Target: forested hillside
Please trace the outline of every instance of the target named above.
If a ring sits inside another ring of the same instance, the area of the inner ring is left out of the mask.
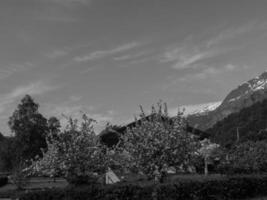
[[[216,142],[225,146],[230,146],[239,140],[239,142],[242,142],[250,140],[254,141],[267,139],[267,100],[256,103],[249,107],[242,109],[240,112],[229,115],[228,117],[217,123],[211,128],[207,130],[210,138]]]

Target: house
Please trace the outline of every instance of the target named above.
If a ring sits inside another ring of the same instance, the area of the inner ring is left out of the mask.
[[[156,114],[152,114],[132,122],[126,125],[122,126],[113,126],[109,127],[104,130],[99,134],[100,142],[110,147],[114,146],[114,145],[118,144],[120,135],[124,134],[128,128],[134,128],[137,124],[141,124],[142,121],[147,120],[153,120],[154,117],[156,117]],[[206,134],[207,136],[208,134],[187,124],[186,129],[186,131],[193,134],[201,139],[205,138]],[[165,117],[166,116],[161,116],[162,122],[165,123],[173,123],[173,118]]]

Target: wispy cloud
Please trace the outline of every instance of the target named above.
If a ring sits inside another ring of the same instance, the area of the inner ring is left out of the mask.
[[[54,86],[45,82],[41,81],[37,81],[39,82],[34,82],[27,85],[17,87],[10,92],[5,94],[0,95],[0,113],[4,112],[7,108],[7,107],[15,102],[18,98],[22,98],[23,96],[27,94],[32,95],[41,95],[45,93],[59,88],[58,86]]]
[[[60,47],[53,49],[52,49],[48,52],[43,53],[43,57],[44,56],[51,59],[60,58],[69,55],[78,51],[80,51],[87,48],[92,45],[92,42],[87,41],[89,42],[84,42],[81,44],[77,44],[66,46]]]
[[[21,96],[26,94],[33,95],[40,95],[46,93],[46,92],[54,90],[59,88],[58,86],[54,86],[41,81],[37,81],[39,82],[35,82],[28,85],[22,86],[15,88],[12,92],[7,95],[8,99],[14,99]]]
[[[216,78],[220,75],[225,75],[226,73],[235,72],[247,69],[249,67],[245,65],[240,65],[228,64],[226,65],[218,66],[218,65],[213,67],[208,65],[203,67],[203,65],[201,69],[195,69],[192,71],[180,77],[174,76],[170,76],[165,84],[163,84],[162,89],[164,90],[168,90],[173,88],[177,88],[177,86],[183,83],[187,84],[188,83],[196,82],[204,80],[204,81],[211,78]],[[204,93],[208,94],[215,93],[206,88],[205,91],[201,91],[202,95]],[[190,88],[190,92],[193,93],[199,93],[199,90],[194,90]]]
[[[134,60],[144,56],[149,53],[151,52],[148,50],[142,50],[144,51],[140,51],[136,53],[123,55],[117,56],[114,57],[113,60],[118,61],[129,61],[134,59]]]
[[[0,80],[3,79],[4,79],[16,73],[21,72],[27,70],[28,70],[33,67],[33,64],[29,62],[27,62],[23,64],[12,64],[5,66],[1,66],[0,73]]]
[[[164,53],[163,58],[161,58],[161,62],[174,62],[174,65],[173,63],[172,68],[177,69],[183,69],[191,67],[195,67],[192,65],[194,64],[205,59],[210,58],[218,54],[218,50],[201,50],[197,47],[190,48],[186,47],[182,47],[184,48],[176,48],[171,50]]]
[[[82,56],[78,56],[74,57],[74,61],[79,62],[84,62],[92,60],[94,60],[102,58],[113,55],[119,53],[127,51],[132,49],[140,45],[136,42],[133,42],[131,43],[124,44],[115,48],[107,50],[103,50],[95,51],[87,55]]]
[[[69,52],[66,50],[60,49],[62,50],[53,50],[52,52],[46,53],[46,56],[49,58],[53,58],[51,59],[61,57],[68,55]]]
[[[183,77],[178,79],[178,81],[187,81],[198,80],[202,80],[210,77],[215,76],[222,73],[229,72],[236,70],[241,68],[241,66],[239,66],[231,64],[227,64],[227,65],[220,67],[208,67],[201,70],[200,72],[189,74]]]
[[[239,49],[241,47],[234,46],[228,42],[236,38],[244,35],[253,31],[267,28],[266,23],[261,23],[251,22],[241,26],[233,28],[229,28],[222,31],[218,33],[214,36],[204,40],[203,41],[193,42],[193,38],[186,38],[181,44],[174,46],[168,47],[165,51],[160,57],[160,62],[164,63],[171,62],[171,67],[178,70],[182,69],[195,68],[196,64],[203,63],[208,60],[217,56],[235,49]],[[227,46],[223,45],[227,42]],[[244,44],[240,44],[241,46]]]
[[[220,32],[220,33],[213,37],[207,41],[206,46],[209,47],[220,44],[221,43],[235,38],[241,35],[243,35],[252,31],[256,29],[260,29],[266,26],[265,25],[265,24],[260,23],[260,24],[254,21],[234,28],[229,28]]]

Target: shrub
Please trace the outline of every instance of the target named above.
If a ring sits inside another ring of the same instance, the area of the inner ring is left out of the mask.
[[[8,177],[4,176],[0,177],[0,187],[1,187],[7,184],[8,182]]]
[[[67,179],[68,183],[73,184],[71,185],[75,185],[78,186],[76,185],[96,184],[98,180],[96,176],[90,175],[92,176],[87,175],[89,176],[82,175],[84,176],[79,176],[73,175],[75,176],[68,176]]]
[[[267,195],[267,176],[236,176],[234,177],[226,177],[222,179],[214,180],[210,180],[206,179],[202,180],[181,180],[173,183],[157,184],[156,185],[152,183],[144,185],[132,184],[127,183],[125,184],[120,184],[109,186],[103,186],[93,185],[76,188],[56,189],[51,189],[44,191],[37,191],[24,194],[19,198],[22,200],[66,200],[110,200],[114,199],[119,200],[152,200],[156,199],[161,200],[174,200],[178,199],[189,200],[204,200],[227,199],[239,199],[253,197],[260,195]]]

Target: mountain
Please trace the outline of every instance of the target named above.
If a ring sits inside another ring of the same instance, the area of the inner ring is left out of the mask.
[[[267,99],[256,103],[251,106],[244,108],[239,112],[231,114],[229,116],[218,122],[211,128],[205,131],[209,134],[207,136],[215,142],[220,144],[223,146],[230,146],[234,144],[238,141],[239,142],[244,142],[249,140],[252,141],[267,140]]]
[[[193,105],[183,106],[182,109],[186,109],[185,110],[184,114],[187,115],[204,115],[209,112],[214,110],[221,105],[222,102],[221,101],[219,102],[212,102],[203,104]]]
[[[207,112],[200,114],[198,113],[189,115],[187,118],[190,125],[195,127],[201,130],[206,130],[212,127],[216,122],[220,121],[231,114],[238,112],[242,109],[250,106],[267,98],[267,71],[259,76],[248,81],[242,84],[235,89],[230,92],[219,106],[215,110]]]

